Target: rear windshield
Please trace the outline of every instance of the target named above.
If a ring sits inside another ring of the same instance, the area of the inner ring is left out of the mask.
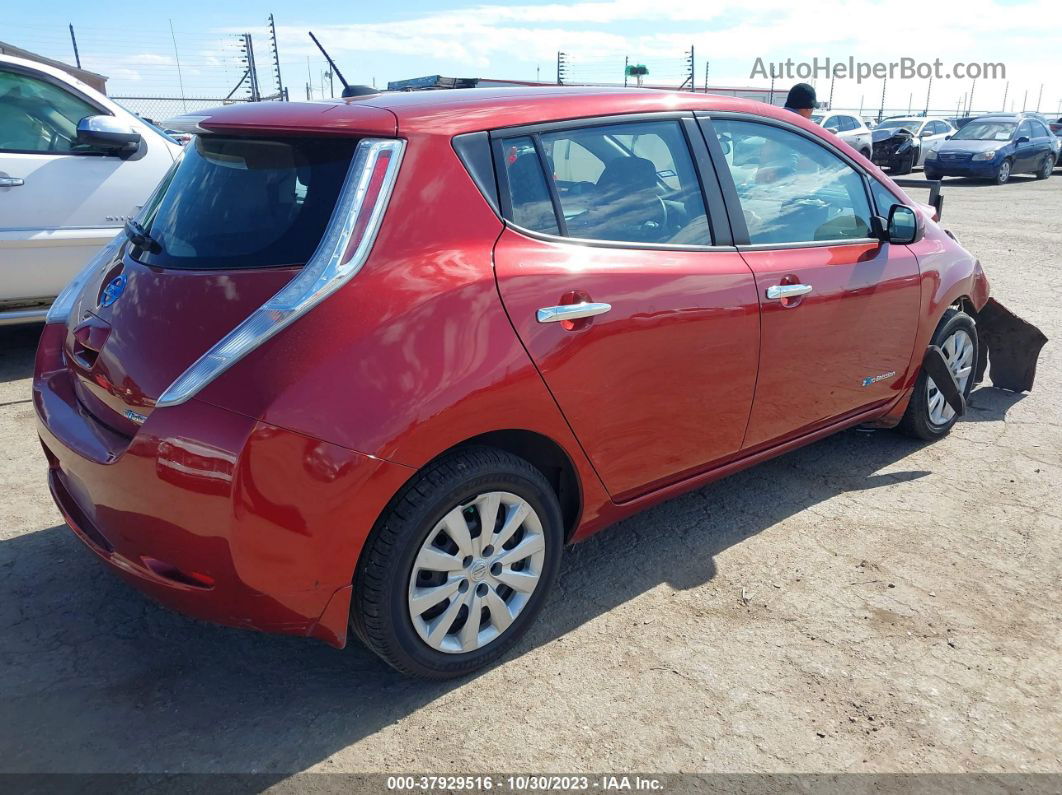
[[[196,136],[151,207],[143,224],[157,247],[153,250],[139,249],[137,259],[150,266],[196,269],[254,268],[305,264],[318,245],[334,207],[358,141],[351,139],[318,139],[310,138],[258,139],[212,136]]]

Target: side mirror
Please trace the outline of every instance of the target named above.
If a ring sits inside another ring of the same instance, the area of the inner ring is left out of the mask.
[[[138,147],[141,141],[141,135],[128,124],[112,116],[106,115],[96,115],[82,118],[78,123],[76,139],[78,144],[97,150],[112,152],[132,151]]]
[[[1027,136],[1019,136],[1015,141],[1016,144],[1028,143],[1031,139]]]
[[[908,244],[913,243],[917,235],[917,218],[913,209],[901,204],[894,204],[889,211],[887,227],[887,240],[892,243],[899,244]]]
[[[950,135],[946,135],[944,140],[950,140],[952,137],[951,133]]]

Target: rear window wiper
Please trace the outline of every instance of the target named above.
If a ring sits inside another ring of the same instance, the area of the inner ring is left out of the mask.
[[[124,226],[124,232],[128,239],[137,247],[145,250],[151,253],[159,253],[162,249],[161,245],[157,242],[139,222],[133,219],[128,219]]]

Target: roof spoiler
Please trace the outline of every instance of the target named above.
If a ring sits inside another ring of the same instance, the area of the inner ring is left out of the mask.
[[[929,203],[935,210],[935,215],[934,220],[938,221],[942,218],[943,199],[941,192],[941,180],[895,179],[892,181],[897,185],[903,188],[927,188],[930,190]]]

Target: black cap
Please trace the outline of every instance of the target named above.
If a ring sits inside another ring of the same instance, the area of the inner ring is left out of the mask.
[[[800,83],[793,86],[790,90],[786,100],[785,107],[797,109],[814,109],[816,106],[816,95],[814,87],[806,83]]]

